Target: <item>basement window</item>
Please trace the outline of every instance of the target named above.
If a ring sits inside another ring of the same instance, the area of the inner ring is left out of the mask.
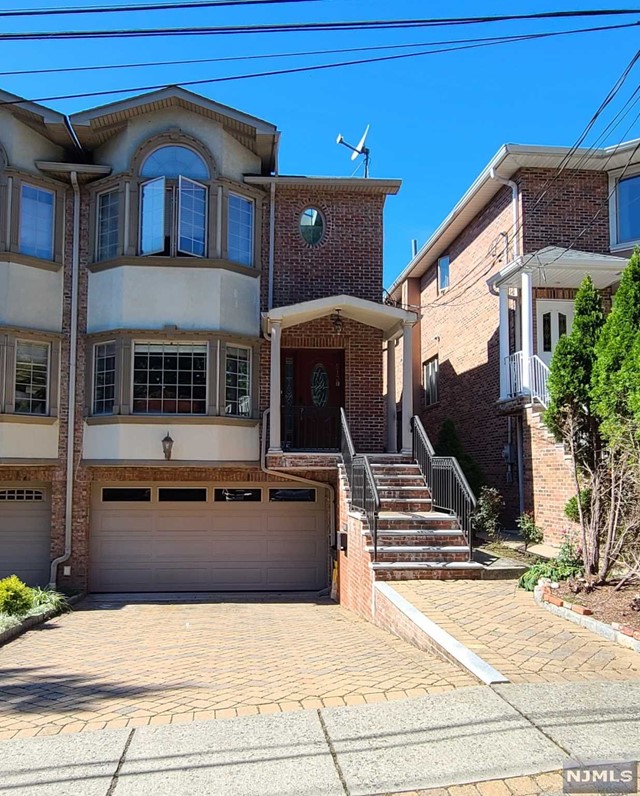
[[[137,487],[119,487],[115,488],[102,488],[102,502],[151,502],[151,488]]]
[[[168,488],[159,488],[158,493],[158,498],[159,502],[207,502],[207,488],[176,488],[170,487]]]
[[[269,502],[316,502],[316,490],[312,488],[308,489],[269,489]]]
[[[219,488],[215,489],[214,500],[217,502],[260,502],[262,498],[262,489],[236,488]]]

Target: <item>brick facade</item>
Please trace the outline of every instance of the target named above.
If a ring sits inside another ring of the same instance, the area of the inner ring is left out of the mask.
[[[509,468],[502,455],[506,445],[516,443],[518,422],[523,424],[524,478],[525,510],[533,512],[549,543],[558,544],[571,525],[562,513],[567,500],[575,491],[570,467],[544,428],[532,422],[531,411],[508,415],[499,412],[496,405],[499,395],[499,319],[498,298],[489,292],[486,282],[511,260],[513,253],[512,191],[505,185],[494,196],[440,256],[450,256],[450,288],[439,296],[437,288],[437,263],[433,263],[420,280],[421,336],[419,365],[435,356],[439,357],[439,403],[426,408],[422,394],[416,407],[431,439],[435,444],[444,419],[452,418],[465,451],[475,459],[489,484],[498,488],[505,497],[506,507],[503,519],[506,526],[512,528],[520,509],[516,462]],[[558,177],[555,170],[523,168],[512,177],[519,187],[521,248],[525,254],[549,246],[569,247],[599,253],[609,253],[608,177],[606,173],[567,170]],[[534,353],[537,347],[536,301],[546,299],[573,301],[577,290],[559,287],[534,289]],[[512,298],[510,317],[512,350],[519,348],[515,344],[515,304]],[[396,353],[397,374],[401,373],[402,345]],[[610,291],[604,291],[605,306],[610,306]],[[402,393],[398,376],[397,397]],[[537,200],[546,187],[544,198]]]

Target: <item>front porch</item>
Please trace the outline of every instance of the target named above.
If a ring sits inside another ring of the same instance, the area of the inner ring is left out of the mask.
[[[529,404],[547,407],[549,402],[547,383],[552,355],[560,336],[570,333],[573,321],[573,306],[576,292],[586,275],[590,275],[596,288],[601,291],[607,291],[619,280],[626,263],[624,258],[549,246],[536,252],[518,258],[506,266],[488,282],[490,290],[499,297],[499,341],[500,387],[499,402],[502,409],[508,412]]]
[[[404,358],[402,385],[402,415],[406,420],[401,431],[402,450],[410,451],[413,386],[411,364],[412,327],[417,321],[416,313],[350,296],[339,295],[273,309],[263,315],[263,332],[270,345],[263,359],[263,406],[270,409],[268,455],[273,456],[318,453],[330,456],[340,450],[340,410],[344,409],[360,451],[396,453],[397,449],[395,374],[395,341],[401,337],[408,355]],[[383,381],[383,347],[387,350],[387,392],[385,400]]]

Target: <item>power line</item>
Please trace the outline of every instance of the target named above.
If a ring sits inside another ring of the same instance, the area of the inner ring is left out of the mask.
[[[632,15],[640,14],[640,8],[634,9],[622,9],[544,12],[529,14],[473,17],[463,17],[391,20],[370,20],[327,22],[287,23],[228,26],[163,28],[71,31],[33,32],[1,33],[0,40],[5,41],[65,40],[154,37],[165,36],[221,35],[302,32],[324,32],[378,30],[390,30],[484,24],[513,21]]]
[[[640,21],[621,25],[538,34],[527,34],[504,41],[498,40],[482,41],[478,43],[414,52],[337,62],[326,64],[319,64],[237,75],[186,81],[180,81],[179,86],[193,86],[235,81],[264,77],[269,77],[301,73],[352,66],[386,62],[437,54],[460,51],[520,41],[527,41],[547,37],[613,29],[640,27]],[[49,96],[27,99],[23,98],[0,102],[0,106],[17,105],[32,102],[54,101],[130,93],[135,93],[158,90],[166,87],[166,83],[156,84],[119,89],[110,89],[98,91]]]
[[[187,9],[239,6],[268,5],[275,4],[293,4],[307,2],[319,2],[323,0],[193,0],[189,2],[145,3],[136,4],[105,6],[81,6],[54,8],[16,9],[0,10],[0,17],[27,17],[73,15],[99,13],[118,13],[142,11],[180,10]]]
[[[52,67],[40,69],[27,69],[0,71],[0,76],[21,76],[43,74],[68,73],[107,70],[113,70],[165,66],[188,65],[269,59],[379,51],[386,50],[408,49],[422,47],[435,47],[443,45],[472,44],[481,43],[500,44],[584,33],[617,30],[635,26],[639,23],[623,23],[623,24],[527,34],[517,34],[506,36],[481,37],[401,44],[377,45],[331,49],[307,50],[290,52],[244,55],[194,59],[140,62],[109,65],[95,65],[72,67]]]

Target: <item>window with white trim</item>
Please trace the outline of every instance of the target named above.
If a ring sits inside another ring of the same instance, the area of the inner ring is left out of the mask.
[[[438,402],[438,382],[439,360],[438,356],[436,356],[423,363],[423,381],[424,405],[429,406]]]
[[[16,341],[15,393],[15,412],[22,414],[46,415],[48,411],[48,385],[50,346],[48,343],[42,343],[20,340]]]
[[[227,345],[225,363],[225,414],[246,417],[251,416],[251,349],[243,347]]]
[[[134,413],[149,414],[206,414],[207,406],[207,345],[174,343],[134,343],[133,386],[132,409]]]
[[[640,174],[618,180],[616,187],[616,244],[630,243],[640,240]]]
[[[93,414],[108,414],[113,412],[115,400],[116,342],[111,341],[94,345],[94,387]]]
[[[118,255],[119,221],[119,190],[115,189],[98,195],[97,202],[96,258],[97,261],[112,259]]]
[[[254,230],[254,201],[230,192],[228,199],[228,258],[233,261],[248,266],[253,266]]]
[[[49,190],[24,183],[21,187],[20,200],[19,247],[20,253],[43,259],[50,260],[54,259],[54,241],[55,197],[54,192]]]
[[[198,180],[209,180],[209,170],[203,159],[194,151],[184,146],[171,145],[158,148],[146,158],[140,173],[147,180],[142,183],[140,191],[140,254],[147,255],[205,257],[207,252],[207,236],[208,188]]]
[[[450,285],[450,259],[447,255],[438,259],[437,268],[437,281],[438,293],[442,293],[448,289]]]

